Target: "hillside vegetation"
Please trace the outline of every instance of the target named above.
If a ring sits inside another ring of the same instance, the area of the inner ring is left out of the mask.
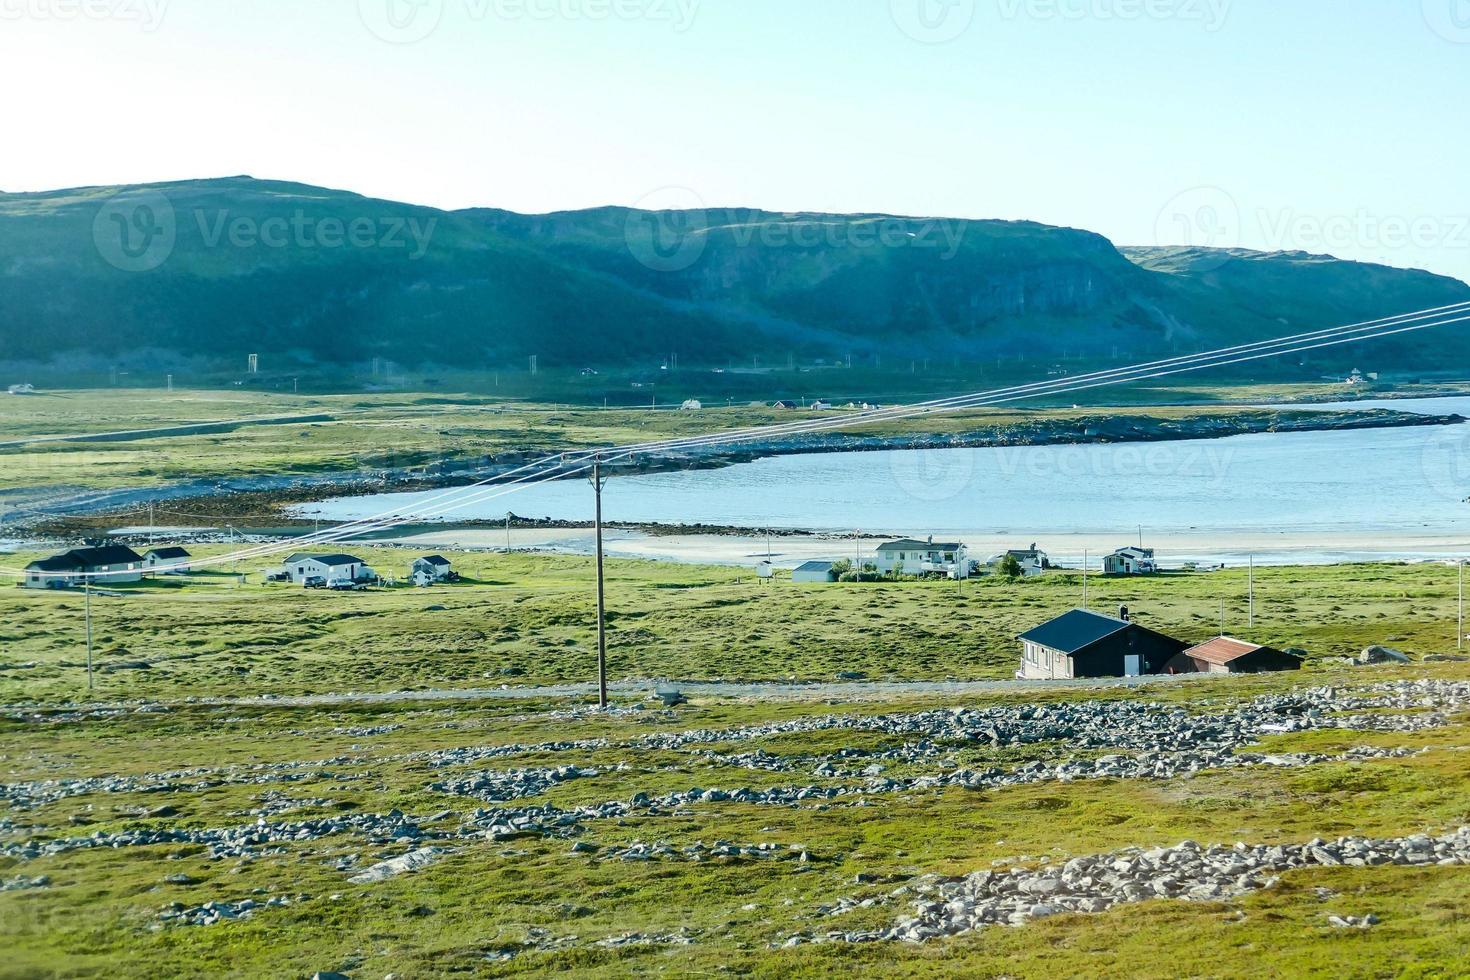
[[[1119,248],[1092,232],[1018,222],[774,213],[736,209],[652,213],[613,208],[535,216],[488,210],[448,212],[303,185],[239,178],[0,195],[0,361],[13,364],[65,358],[69,364],[243,364],[246,353],[304,366],[358,363],[378,356],[403,365],[525,369],[532,354],[547,368],[654,364],[677,355],[680,365],[757,365],[826,359],[876,367],[925,357],[965,363],[1123,357],[1203,349],[1470,299],[1470,286],[1447,277],[1293,253]],[[1422,370],[1423,352],[1435,345],[1434,364],[1470,351],[1455,331],[1395,338],[1375,345],[1363,368]],[[1319,354],[1307,370],[1346,370],[1360,353],[1348,350]]]

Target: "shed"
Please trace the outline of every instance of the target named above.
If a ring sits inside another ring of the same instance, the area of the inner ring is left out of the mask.
[[[192,557],[189,551],[182,547],[172,546],[151,549],[143,555],[143,566],[150,571],[156,571],[162,566],[165,574],[181,574],[190,570],[189,561]]]
[[[1164,671],[1173,674],[1197,673],[1241,674],[1298,670],[1302,668],[1302,658],[1276,649],[1251,643],[1227,636],[1222,636],[1187,650],[1170,660]]]
[[[835,563],[830,561],[808,561],[792,571],[792,581],[797,583],[816,584],[829,584],[836,580],[833,571]]]

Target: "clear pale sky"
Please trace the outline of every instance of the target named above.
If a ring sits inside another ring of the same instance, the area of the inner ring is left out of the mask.
[[[0,189],[11,191],[241,174],[295,180],[449,208],[488,204],[522,211],[689,202],[784,209],[1030,219],[1097,230],[1120,244],[1218,244],[1301,249],[1470,277],[1470,0],[64,0],[0,0],[0,85],[5,93]]]

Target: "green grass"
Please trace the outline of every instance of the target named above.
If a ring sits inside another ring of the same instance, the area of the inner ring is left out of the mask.
[[[285,584],[262,585],[257,562],[245,587],[224,573],[120,587],[121,597],[94,597],[92,605],[96,696],[145,698],[242,693],[290,695],[318,692],[516,686],[587,681],[592,675],[595,646],[594,563],[580,556],[457,554],[467,584],[427,589],[397,588],[350,594],[311,592]],[[747,569],[611,560],[607,577],[610,668],[613,679],[834,680],[840,672],[858,671],[875,680],[1008,679],[1016,666],[1015,635],[1081,602],[1080,578],[1065,572],[1027,581],[915,582],[831,587],[761,586]],[[1144,579],[1093,579],[1091,605],[1107,611],[1127,604],[1145,624],[1196,643],[1218,634],[1220,600],[1235,631],[1258,642],[1308,650],[1312,670],[1330,669],[1323,659],[1353,654],[1382,642],[1415,654],[1445,653],[1453,648],[1456,586],[1453,569],[1437,565],[1373,565],[1257,569],[1257,626],[1248,630],[1245,572],[1178,573]],[[0,678],[0,701],[54,701],[85,697],[83,595],[3,587],[0,597]],[[356,550],[378,570],[402,575],[418,550],[378,547]],[[24,565],[30,555],[8,556],[7,564]]]

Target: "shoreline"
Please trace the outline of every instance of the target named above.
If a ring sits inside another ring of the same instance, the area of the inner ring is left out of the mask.
[[[769,458],[837,453],[1165,443],[1272,433],[1352,431],[1450,426],[1470,421],[1458,414],[1430,415],[1385,409],[1322,411],[1304,407],[1261,407],[1175,418],[1094,413],[1090,409],[1073,419],[1022,419],[1012,424],[970,432],[890,435],[809,435],[745,445],[739,448],[651,455],[637,462],[608,467],[618,475],[645,475],[693,469],[721,469]],[[547,454],[527,448],[477,460],[474,465],[434,473],[425,468],[379,471],[375,476],[359,471],[306,476],[198,478],[160,487],[101,490],[56,486],[9,491],[11,527],[59,537],[95,529],[97,516],[133,513],[151,503],[170,503],[192,511],[169,522],[153,521],[158,527],[197,527],[202,520],[241,525],[246,518],[270,522],[257,525],[272,530],[313,527],[318,521],[291,513],[293,507],[344,498],[453,489],[505,476]],[[26,510],[27,506],[48,508],[44,514]]]

